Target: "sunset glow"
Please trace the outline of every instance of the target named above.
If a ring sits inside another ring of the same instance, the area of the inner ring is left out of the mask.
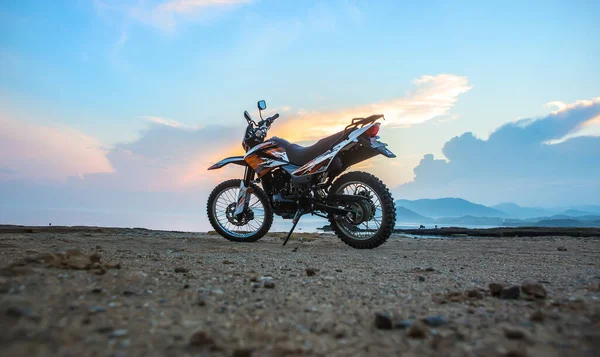
[[[206,168],[226,157],[245,155],[240,142],[246,126],[244,109],[259,121],[256,101],[266,100],[265,116],[280,114],[268,134],[305,146],[344,129],[353,118],[384,114],[379,135],[397,158],[375,157],[350,169],[370,171],[382,179],[397,197],[464,197],[486,205],[505,201],[534,205],[590,204],[597,202],[598,181],[589,181],[599,163],[600,112],[599,48],[596,4],[533,3],[529,6],[459,3],[445,4],[349,1],[196,0],[107,0],[47,2],[27,0],[0,4],[0,194],[19,194],[30,207],[83,207],[90,211],[111,205],[141,212],[162,207],[194,207],[185,210],[203,215],[199,202],[185,203],[186,195],[200,202],[217,183],[240,176],[244,168],[231,165],[210,172]],[[57,196],[66,198],[60,205],[52,202]],[[511,176],[498,167],[513,167]]]

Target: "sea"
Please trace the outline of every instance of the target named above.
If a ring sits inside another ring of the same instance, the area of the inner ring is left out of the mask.
[[[109,210],[101,211],[62,209],[47,209],[13,208],[0,207],[0,224],[7,224],[37,226],[92,226],[134,228],[144,228],[158,230],[193,232],[205,232],[213,229],[208,222],[205,213],[199,214],[181,213],[141,212],[119,211]],[[305,215],[301,219],[296,229],[297,232],[308,232],[312,233],[319,232],[322,227],[329,224],[327,220],[317,216]],[[292,225],[291,220],[285,220],[279,217],[275,217],[270,232],[286,232],[290,230]],[[422,223],[417,222],[402,222],[395,227],[399,229],[417,229]],[[460,226],[467,228],[494,228],[499,226],[465,225]],[[433,224],[423,224],[427,228],[434,228]],[[451,225],[438,225],[439,229]]]

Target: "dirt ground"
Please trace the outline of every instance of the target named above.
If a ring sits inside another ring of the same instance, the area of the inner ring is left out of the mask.
[[[280,235],[270,235],[253,244],[233,243],[213,234],[99,229],[95,230],[55,231],[36,230],[0,234],[0,356],[439,356],[600,356],[600,238],[537,237],[533,238],[456,238],[434,239],[395,236],[375,250],[354,250],[331,235],[299,235],[282,248]]]

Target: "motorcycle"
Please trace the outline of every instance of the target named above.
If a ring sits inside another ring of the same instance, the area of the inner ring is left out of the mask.
[[[304,147],[274,136],[265,141],[267,133],[279,114],[263,119],[261,112],[267,108],[265,100],[260,100],[257,105],[261,121],[255,122],[247,111],[243,112],[247,125],[242,141],[242,146],[246,153],[242,156],[227,157],[211,166],[207,170],[219,169],[230,164],[243,166],[245,170],[243,179],[234,179],[225,181],[216,186],[209,196],[207,204],[208,218],[215,231],[228,240],[239,242],[256,242],[269,231],[275,214],[285,219],[292,219],[293,224],[283,243],[287,243],[301,217],[307,213],[328,219],[335,234],[347,245],[360,249],[372,249],[384,243],[392,234],[396,218],[394,201],[390,192],[382,181],[370,173],[355,171],[341,174],[353,165],[378,155],[390,158],[396,157],[377,136],[383,115],[373,115],[366,118],[355,118],[341,131],[318,141],[313,145]]]

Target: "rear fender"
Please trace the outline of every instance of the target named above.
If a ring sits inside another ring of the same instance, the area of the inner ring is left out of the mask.
[[[375,137],[367,139],[361,137],[362,141],[364,146],[376,151],[377,153],[382,155],[388,158],[394,158],[397,156],[387,148],[387,144],[384,143],[379,141]]]
[[[234,164],[242,166],[248,166],[248,165],[245,161],[243,156],[236,156],[232,157],[229,157],[222,160],[209,167],[208,170],[220,169],[221,168],[229,164]]]

